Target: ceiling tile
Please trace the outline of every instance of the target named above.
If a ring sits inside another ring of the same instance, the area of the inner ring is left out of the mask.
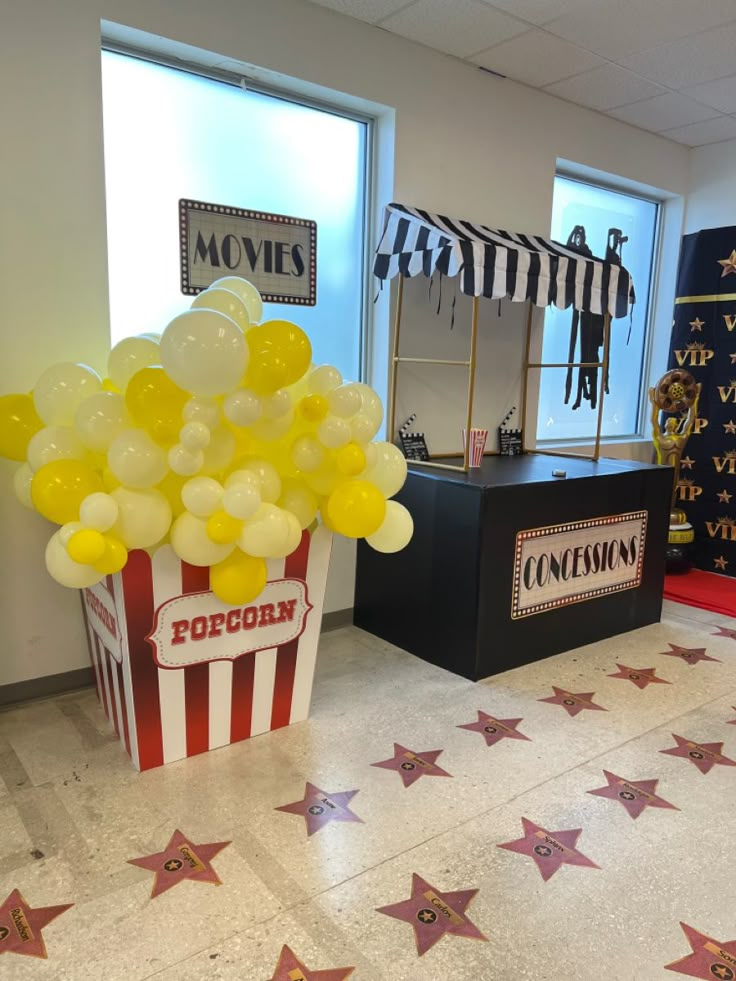
[[[610,0],[604,5],[597,5],[562,15],[546,25],[547,29],[602,56],[616,61],[626,56],[661,44],[665,44],[721,24],[736,20],[736,5],[733,0]]]
[[[684,92],[707,105],[726,113],[736,113],[736,74],[731,76],[691,87],[683,88]]]
[[[610,115],[644,129],[658,131],[684,126],[713,118],[717,113],[711,108],[694,101],[679,93],[669,92],[660,96],[611,110]]]
[[[605,110],[664,94],[667,90],[657,84],[641,78],[615,65],[603,65],[603,66],[545,87],[545,91],[571,101],[599,110]]]
[[[533,86],[542,86],[596,67],[602,63],[601,59],[587,51],[543,31],[531,30],[494,47],[473,57],[473,61],[496,72]]]
[[[678,41],[641,52],[620,60],[623,65],[640,74],[669,87],[677,89],[717,79],[734,73],[734,51],[736,47],[736,23],[717,28],[709,30]]]
[[[665,131],[661,135],[667,138],[672,139],[689,146],[698,146],[736,139],[736,119],[730,116],[721,115],[712,119]]]
[[[480,0],[417,0],[412,5],[380,22],[380,26],[390,31],[449,54],[465,57],[486,49],[528,29],[528,25],[488,6]]]
[[[600,6],[608,2],[608,0],[484,0],[484,1],[521,19],[536,25],[542,25],[564,14],[573,13],[589,7]]]
[[[408,5],[414,0],[311,0],[311,2],[334,10],[338,12],[372,24]]]

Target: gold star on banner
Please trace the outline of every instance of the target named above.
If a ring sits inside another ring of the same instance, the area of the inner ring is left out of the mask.
[[[722,425],[726,433],[731,434],[736,434],[736,424],[733,420],[729,420],[729,422]]]
[[[688,456],[681,459],[681,469],[687,469],[691,470],[695,461]]]
[[[729,354],[731,361],[731,363],[734,364],[736,363],[736,352]]]
[[[731,499],[733,495],[725,489],[717,495],[719,502],[724,503],[730,503]]]
[[[714,559],[714,566],[722,571],[725,571],[728,564],[728,560],[725,557],[721,556],[718,558]]]
[[[736,250],[733,250],[729,257],[722,260],[717,260],[719,264],[723,267],[721,277],[722,278],[731,273],[736,273]]]
[[[691,328],[691,332],[696,331],[702,332],[702,328],[706,322],[700,320],[697,316],[694,320],[689,322]]]

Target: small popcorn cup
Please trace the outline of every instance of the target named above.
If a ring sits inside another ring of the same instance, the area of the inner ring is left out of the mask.
[[[488,429],[472,428],[470,430],[469,457],[469,466],[472,468],[479,468],[482,464],[483,457],[488,434]],[[466,430],[462,429],[463,443],[463,449],[465,449],[466,443]]]

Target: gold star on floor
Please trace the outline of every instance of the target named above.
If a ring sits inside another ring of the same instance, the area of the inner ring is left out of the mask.
[[[719,502],[724,503],[730,503],[731,499],[733,495],[725,489],[717,495]]]
[[[721,277],[722,278],[731,273],[736,273],[736,248],[727,259],[717,260],[719,264],[723,267]]]
[[[696,331],[702,332],[702,328],[706,322],[700,320],[697,316],[694,320],[689,322],[691,328],[691,332]]]
[[[695,460],[688,456],[681,459],[681,469],[687,469],[691,470],[695,461]]]
[[[731,434],[736,434],[736,424],[733,420],[729,420],[729,422],[722,425],[726,433]]]
[[[728,560],[725,557],[721,556],[713,560],[715,568],[725,571],[728,564]]]

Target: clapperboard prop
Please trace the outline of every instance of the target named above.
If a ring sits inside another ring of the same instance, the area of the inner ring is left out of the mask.
[[[506,415],[498,428],[498,442],[500,455],[513,456],[522,454],[522,429],[506,429],[505,425],[516,410],[515,405]]]
[[[412,414],[399,430],[399,436],[403,452],[407,460],[429,461],[430,457],[425,439],[424,433],[420,432],[410,432],[409,428],[416,418],[416,414]]]

